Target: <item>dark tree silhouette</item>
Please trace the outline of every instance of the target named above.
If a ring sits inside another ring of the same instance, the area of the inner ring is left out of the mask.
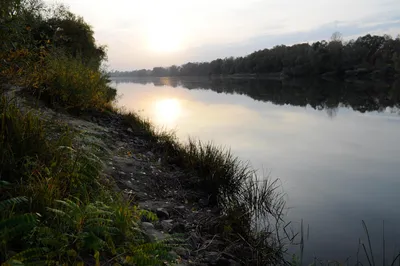
[[[222,75],[250,75],[257,76],[268,75],[278,77],[284,76],[293,77],[323,76],[342,77],[354,77],[359,78],[363,77],[384,78],[392,77],[400,73],[400,36],[395,39],[387,35],[379,36],[366,35],[344,43],[342,36],[339,32],[335,32],[329,42],[324,40],[310,44],[306,43],[296,44],[291,46],[279,45],[272,48],[256,51],[244,57],[217,59],[210,62],[190,62],[180,66],[162,67],[157,67],[150,71],[135,70],[122,72],[114,71],[109,74],[113,76],[197,76]]]

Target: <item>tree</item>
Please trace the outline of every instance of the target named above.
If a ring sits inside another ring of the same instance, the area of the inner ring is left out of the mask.
[[[378,36],[373,36],[369,34],[344,43],[342,34],[339,31],[332,34],[329,42],[324,40],[315,42],[311,44],[306,43],[296,44],[291,46],[279,45],[269,49],[258,50],[244,57],[230,57],[222,59],[219,58],[210,62],[189,62],[179,67],[173,66],[168,68],[167,75],[174,76],[178,75],[183,76],[198,76],[216,75],[247,74],[282,73],[288,76],[302,77],[320,75],[328,75],[340,77],[348,75],[358,75],[362,73],[365,75],[373,75],[377,74],[387,77],[394,76],[394,69],[398,69],[398,54],[400,54],[400,37],[394,40],[390,35]],[[153,75],[160,75],[160,69],[153,69]]]
[[[331,42],[335,42],[342,43],[343,41],[343,37],[341,33],[339,32],[334,32],[331,37]]]

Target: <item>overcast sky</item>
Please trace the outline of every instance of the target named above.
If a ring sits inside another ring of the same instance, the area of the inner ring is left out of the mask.
[[[278,44],[291,44],[325,39],[329,39],[333,32],[340,31],[345,38],[354,37],[368,33],[375,34],[390,34],[396,37],[400,32],[400,0],[249,0],[93,0],[62,0],[57,2],[67,4],[73,12],[84,17],[87,22],[93,26],[98,43],[108,45],[109,69],[127,70],[184,63],[188,61],[206,61],[221,57],[246,55],[255,50],[272,47]]]

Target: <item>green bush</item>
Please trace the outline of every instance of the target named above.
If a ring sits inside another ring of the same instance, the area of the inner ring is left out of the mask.
[[[53,104],[57,104],[67,109],[100,109],[106,107],[110,101],[114,99],[116,95],[116,90],[108,86],[108,79],[105,74],[95,69],[93,69],[85,65],[78,59],[68,55],[60,51],[53,51],[46,54],[43,59],[34,65],[27,73],[26,86],[40,93],[42,97],[46,98]]]

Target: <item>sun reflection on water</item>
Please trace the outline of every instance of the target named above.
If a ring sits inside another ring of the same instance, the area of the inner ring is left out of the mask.
[[[181,104],[179,100],[174,98],[167,98],[169,99],[164,99],[158,100],[155,102],[154,109],[154,114],[155,122],[160,125],[165,126],[173,126],[173,125],[177,120],[180,116],[182,111]]]

